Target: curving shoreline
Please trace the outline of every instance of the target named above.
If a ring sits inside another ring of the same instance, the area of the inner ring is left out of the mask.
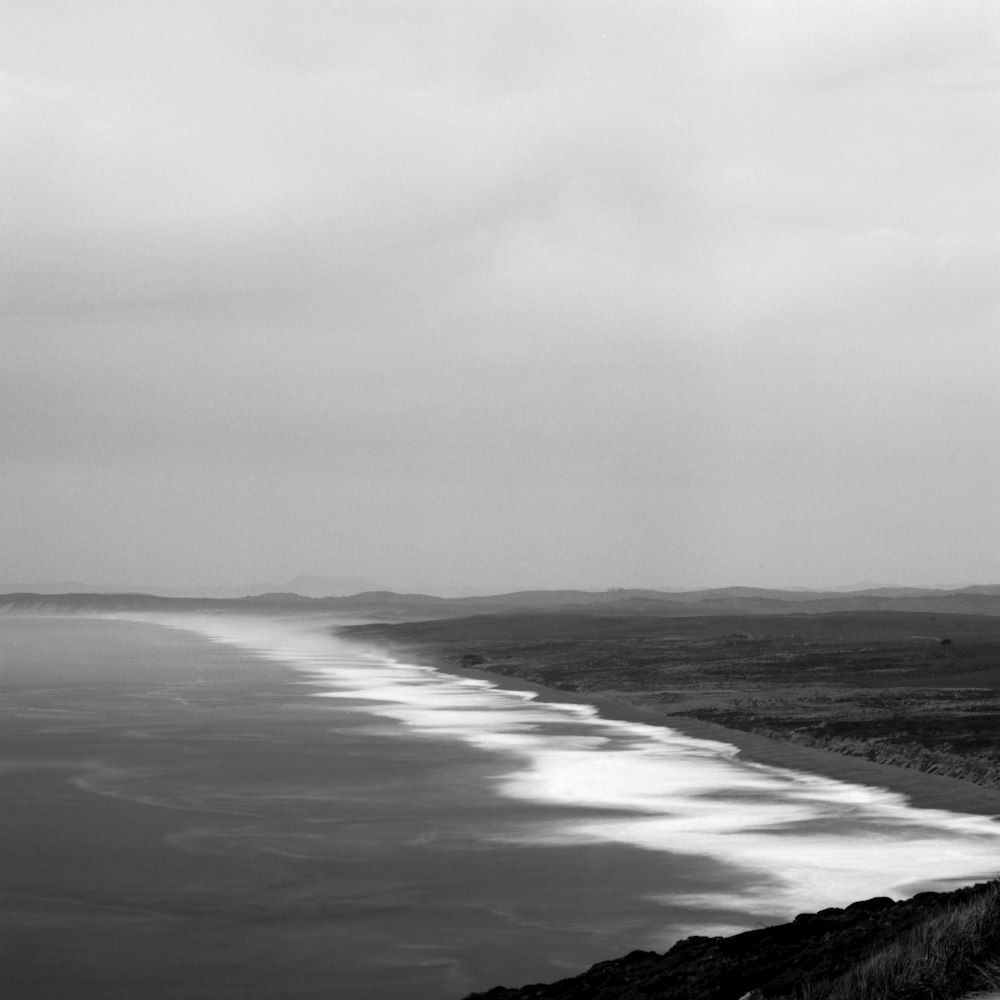
[[[938,892],[924,892],[895,902],[884,897],[796,917],[794,921],[727,937],[683,939],[666,953],[638,952],[600,963],[570,979],[515,988],[498,986],[467,1000],[641,1000],[658,996],[675,1000],[735,1000],[739,998],[868,998],[865,976],[881,974],[900,980],[900,995],[957,999],[972,990],[997,985],[981,971],[1000,958],[1000,935],[996,931],[1000,892],[995,882]],[[563,616],[552,622],[552,633],[539,639],[542,621],[534,617],[530,639],[517,636],[518,620],[418,622],[389,626],[364,626],[338,630],[342,637],[376,645],[390,655],[461,676],[483,678],[502,687],[532,690],[541,701],[587,703],[605,717],[668,727],[688,736],[719,741],[738,747],[738,757],[749,762],[805,772],[902,794],[914,807],[1000,818],[1000,790],[966,780],[918,770],[897,753],[893,764],[721,724],[695,715],[677,715],[651,697],[655,689],[621,683],[629,679],[621,645],[612,651],[619,659],[610,670],[600,657],[615,658],[586,638],[573,637]],[[919,988],[936,977],[940,980],[938,993],[913,993],[904,981],[911,967]],[[901,684],[899,692],[878,692],[883,703],[896,696],[899,708],[913,692]],[[760,697],[750,678],[742,689],[729,689],[730,706],[749,691]],[[967,702],[949,693],[956,720]],[[835,655],[849,658],[854,648],[840,640]],[[843,992],[848,981],[856,992]],[[829,684],[819,693],[829,698]]]
[[[958,778],[923,772],[844,754],[816,746],[809,746],[700,719],[671,714],[615,696],[593,692],[585,694],[539,683],[524,676],[491,670],[488,665],[466,666],[433,647],[365,637],[364,643],[384,650],[386,654],[461,677],[485,679],[502,688],[533,691],[541,701],[585,704],[594,707],[603,718],[647,723],[672,729],[691,737],[715,740],[735,746],[741,758],[752,762],[808,772],[842,781],[890,790],[904,795],[917,807],[996,817],[1000,823],[1000,790],[976,785]],[[351,632],[355,625],[334,630],[345,639],[359,638]]]

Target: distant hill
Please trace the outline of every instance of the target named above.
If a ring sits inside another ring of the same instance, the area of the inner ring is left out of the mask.
[[[385,590],[384,585],[366,578],[352,577],[331,577],[312,575],[299,575],[281,585],[279,589],[283,591],[290,591],[307,597],[340,597],[364,592]],[[263,592],[264,591],[250,590],[250,594]]]
[[[595,592],[570,590],[528,591],[473,597],[446,598],[422,594],[400,594],[378,588],[345,596],[309,596],[281,587],[239,597],[227,594],[178,596],[134,593],[66,592],[62,593],[14,592],[0,595],[0,611],[82,611],[175,610],[245,613],[287,613],[291,610],[367,617],[379,620],[423,620],[483,614],[529,613],[557,610],[571,614],[679,617],[719,615],[795,615],[866,611],[921,612],[952,614],[1000,615],[1000,585],[980,585],[949,591],[914,588],[891,588],[855,593],[788,591],[738,587],[676,593],[623,589]]]

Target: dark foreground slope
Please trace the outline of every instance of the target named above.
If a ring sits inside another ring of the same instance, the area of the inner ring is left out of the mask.
[[[550,984],[496,989],[473,995],[478,1000],[736,1000],[747,995],[773,1000],[951,1000],[997,984],[997,962],[1000,957],[1000,891],[995,881],[949,893],[925,893],[900,902],[879,898],[796,917],[793,922],[722,938],[692,937],[678,943],[665,954],[637,951],[616,960],[599,963],[580,975]]]

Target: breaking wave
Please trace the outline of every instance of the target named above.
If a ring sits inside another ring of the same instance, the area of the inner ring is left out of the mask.
[[[742,759],[727,743],[690,737],[665,727],[605,719],[591,706],[539,700],[536,695],[394,659],[331,635],[327,620],[151,615],[141,619],[191,631],[296,669],[319,696],[351,710],[404,725],[408,734],[453,739],[504,756],[510,769],[493,781],[495,794],[517,800],[567,808],[556,816],[483,834],[484,839],[513,843],[565,845],[616,843],[680,855],[708,856],[755,875],[752,902],[790,913],[877,895],[903,896],[925,888],[943,888],[993,877],[1000,854],[1000,826],[991,818],[913,807],[902,794]],[[671,896],[672,904],[735,906],[750,902],[745,886],[737,895],[718,892],[690,899]]]

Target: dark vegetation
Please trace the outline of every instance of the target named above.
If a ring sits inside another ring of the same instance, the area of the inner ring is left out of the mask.
[[[691,937],[680,942],[664,954],[637,951],[616,960],[599,963],[582,974],[547,985],[501,988],[474,995],[477,1000],[700,1000],[736,1000],[748,996],[774,1000],[956,1000],[974,990],[995,988],[998,982],[996,958],[1000,953],[1000,884],[992,882],[947,893],[922,893],[904,902],[878,898],[799,916],[789,923],[727,937]]]

